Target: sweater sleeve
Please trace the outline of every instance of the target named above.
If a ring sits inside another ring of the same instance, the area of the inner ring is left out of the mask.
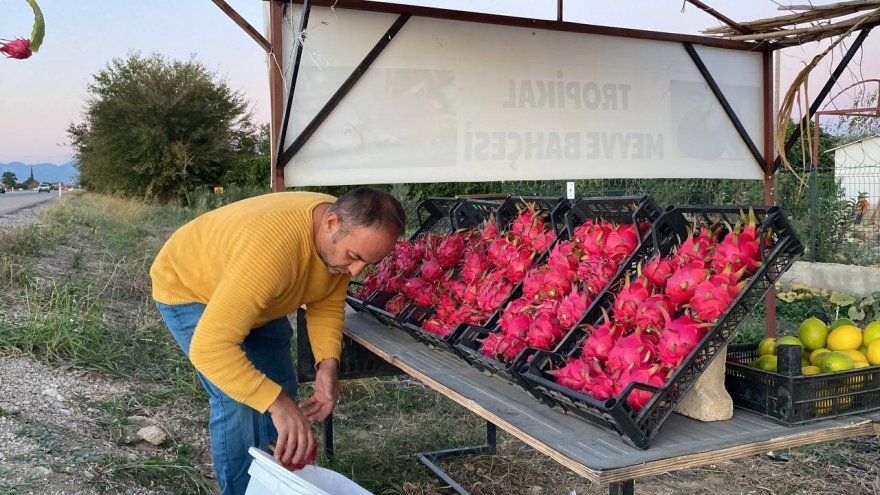
[[[211,382],[232,398],[247,405],[260,412],[265,412],[279,395],[282,387],[257,370],[240,346],[255,324],[260,314],[281,290],[285,278],[294,276],[293,267],[278,238],[258,229],[249,228],[242,231],[231,244],[226,254],[224,272],[195,330],[190,349],[190,358],[194,366]]]
[[[306,314],[308,335],[316,365],[325,359],[330,358],[340,359],[342,350],[342,333],[344,318],[344,309],[346,292],[350,278],[346,276],[340,278],[329,297],[318,302],[308,304]]]

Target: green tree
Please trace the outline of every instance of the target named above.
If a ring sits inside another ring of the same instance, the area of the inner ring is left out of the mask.
[[[238,157],[231,165],[225,174],[222,181],[224,185],[235,185],[247,188],[269,189],[271,170],[270,127],[267,123],[258,127],[244,126],[234,135],[234,148]]]
[[[81,186],[94,191],[166,200],[181,196],[198,187],[216,185],[230,166],[240,155],[254,130],[243,95],[233,89],[197,61],[169,61],[157,54],[147,57],[132,53],[125,59],[115,59],[95,75],[87,88],[88,93],[82,122],[71,124],[67,131],[76,152]]]
[[[2,178],[0,181],[9,188],[13,188],[17,183],[17,179],[16,175],[12,172],[7,171],[2,174]]]

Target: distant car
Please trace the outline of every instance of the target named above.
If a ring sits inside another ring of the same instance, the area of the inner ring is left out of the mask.
[[[2,183],[0,183],[0,194],[5,194],[6,192],[6,185]]]
[[[40,183],[37,188],[36,190],[38,193],[41,192],[45,192],[49,193],[51,192],[51,188],[50,184],[46,183]]]

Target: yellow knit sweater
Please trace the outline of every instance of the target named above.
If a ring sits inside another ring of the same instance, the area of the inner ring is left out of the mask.
[[[316,363],[326,358],[340,358],[345,295],[349,277],[329,273],[314,247],[312,212],[316,205],[335,202],[333,196],[303,192],[286,192],[265,195],[240,201],[207,213],[186,224],[173,234],[158,254],[150,271],[153,284],[153,298],[161,303],[176,304],[195,302],[206,304],[206,309],[196,328],[190,347],[190,361],[205,377],[231,397],[261,412],[265,411],[279,395],[281,387],[256,369],[240,347],[251,329],[291,313],[306,304],[309,337]]]

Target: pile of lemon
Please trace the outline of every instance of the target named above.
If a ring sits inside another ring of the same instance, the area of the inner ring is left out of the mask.
[[[880,365],[880,321],[875,321],[865,326],[863,331],[852,321],[843,317],[827,325],[818,318],[810,317],[799,326],[799,336],[786,336],[779,339],[767,338],[761,341],[758,346],[758,358],[751,363],[754,367],[767,371],[777,371],[777,358],[776,353],[778,345],[800,345],[803,349],[801,362],[803,375],[835,372]]]

